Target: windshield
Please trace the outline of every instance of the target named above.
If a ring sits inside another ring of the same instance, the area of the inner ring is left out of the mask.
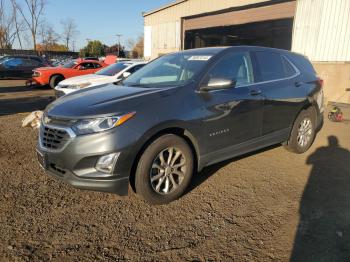
[[[111,65],[103,69],[102,69],[95,73],[95,74],[100,75],[113,76],[115,75],[124,69],[129,65],[126,63],[119,62]]]
[[[205,66],[207,62],[211,57],[211,55],[195,55],[188,53],[174,53],[176,54],[167,55],[160,58],[156,60],[145,66],[125,80],[123,84],[128,86],[161,87],[167,87],[176,86],[184,84],[188,82]]]
[[[66,68],[72,68],[78,63],[74,61],[71,61],[66,63],[61,67]]]

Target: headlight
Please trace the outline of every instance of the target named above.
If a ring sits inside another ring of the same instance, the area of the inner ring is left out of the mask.
[[[121,116],[117,116],[101,118],[91,119],[84,119],[77,122],[72,128],[74,132],[78,135],[81,135],[95,133],[108,130],[121,125],[135,115],[135,111]]]
[[[73,84],[68,86],[67,88],[74,89],[81,89],[89,86],[92,84],[89,82],[84,82],[86,83],[77,84]]]

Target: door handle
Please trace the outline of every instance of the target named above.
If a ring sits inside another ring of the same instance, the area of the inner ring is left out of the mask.
[[[250,95],[256,96],[254,95],[259,95],[263,92],[262,91],[258,89],[255,89],[250,91]]]
[[[295,81],[295,86],[298,87],[299,87],[303,84],[302,83],[301,81],[297,81],[296,83]]]

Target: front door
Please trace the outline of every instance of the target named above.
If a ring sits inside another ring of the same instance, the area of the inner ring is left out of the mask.
[[[207,80],[215,78],[232,79],[235,83],[233,88],[199,93],[205,105],[205,117],[203,120],[203,125],[206,131],[207,153],[211,153],[218,152],[226,148],[243,143],[260,136],[262,131],[262,122],[264,98],[254,84],[254,74],[251,59],[249,52],[235,52],[233,51],[222,58],[210,69],[205,78]]]

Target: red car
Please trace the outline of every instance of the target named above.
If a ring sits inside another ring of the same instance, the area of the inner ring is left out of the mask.
[[[108,63],[92,60],[84,60],[82,61],[72,61],[67,63],[60,67],[46,67],[38,68],[34,69],[33,78],[34,82],[40,85],[50,85],[51,88],[55,88],[56,85],[63,80],[69,78],[82,75],[90,74],[94,73],[104,67],[108,66]]]

